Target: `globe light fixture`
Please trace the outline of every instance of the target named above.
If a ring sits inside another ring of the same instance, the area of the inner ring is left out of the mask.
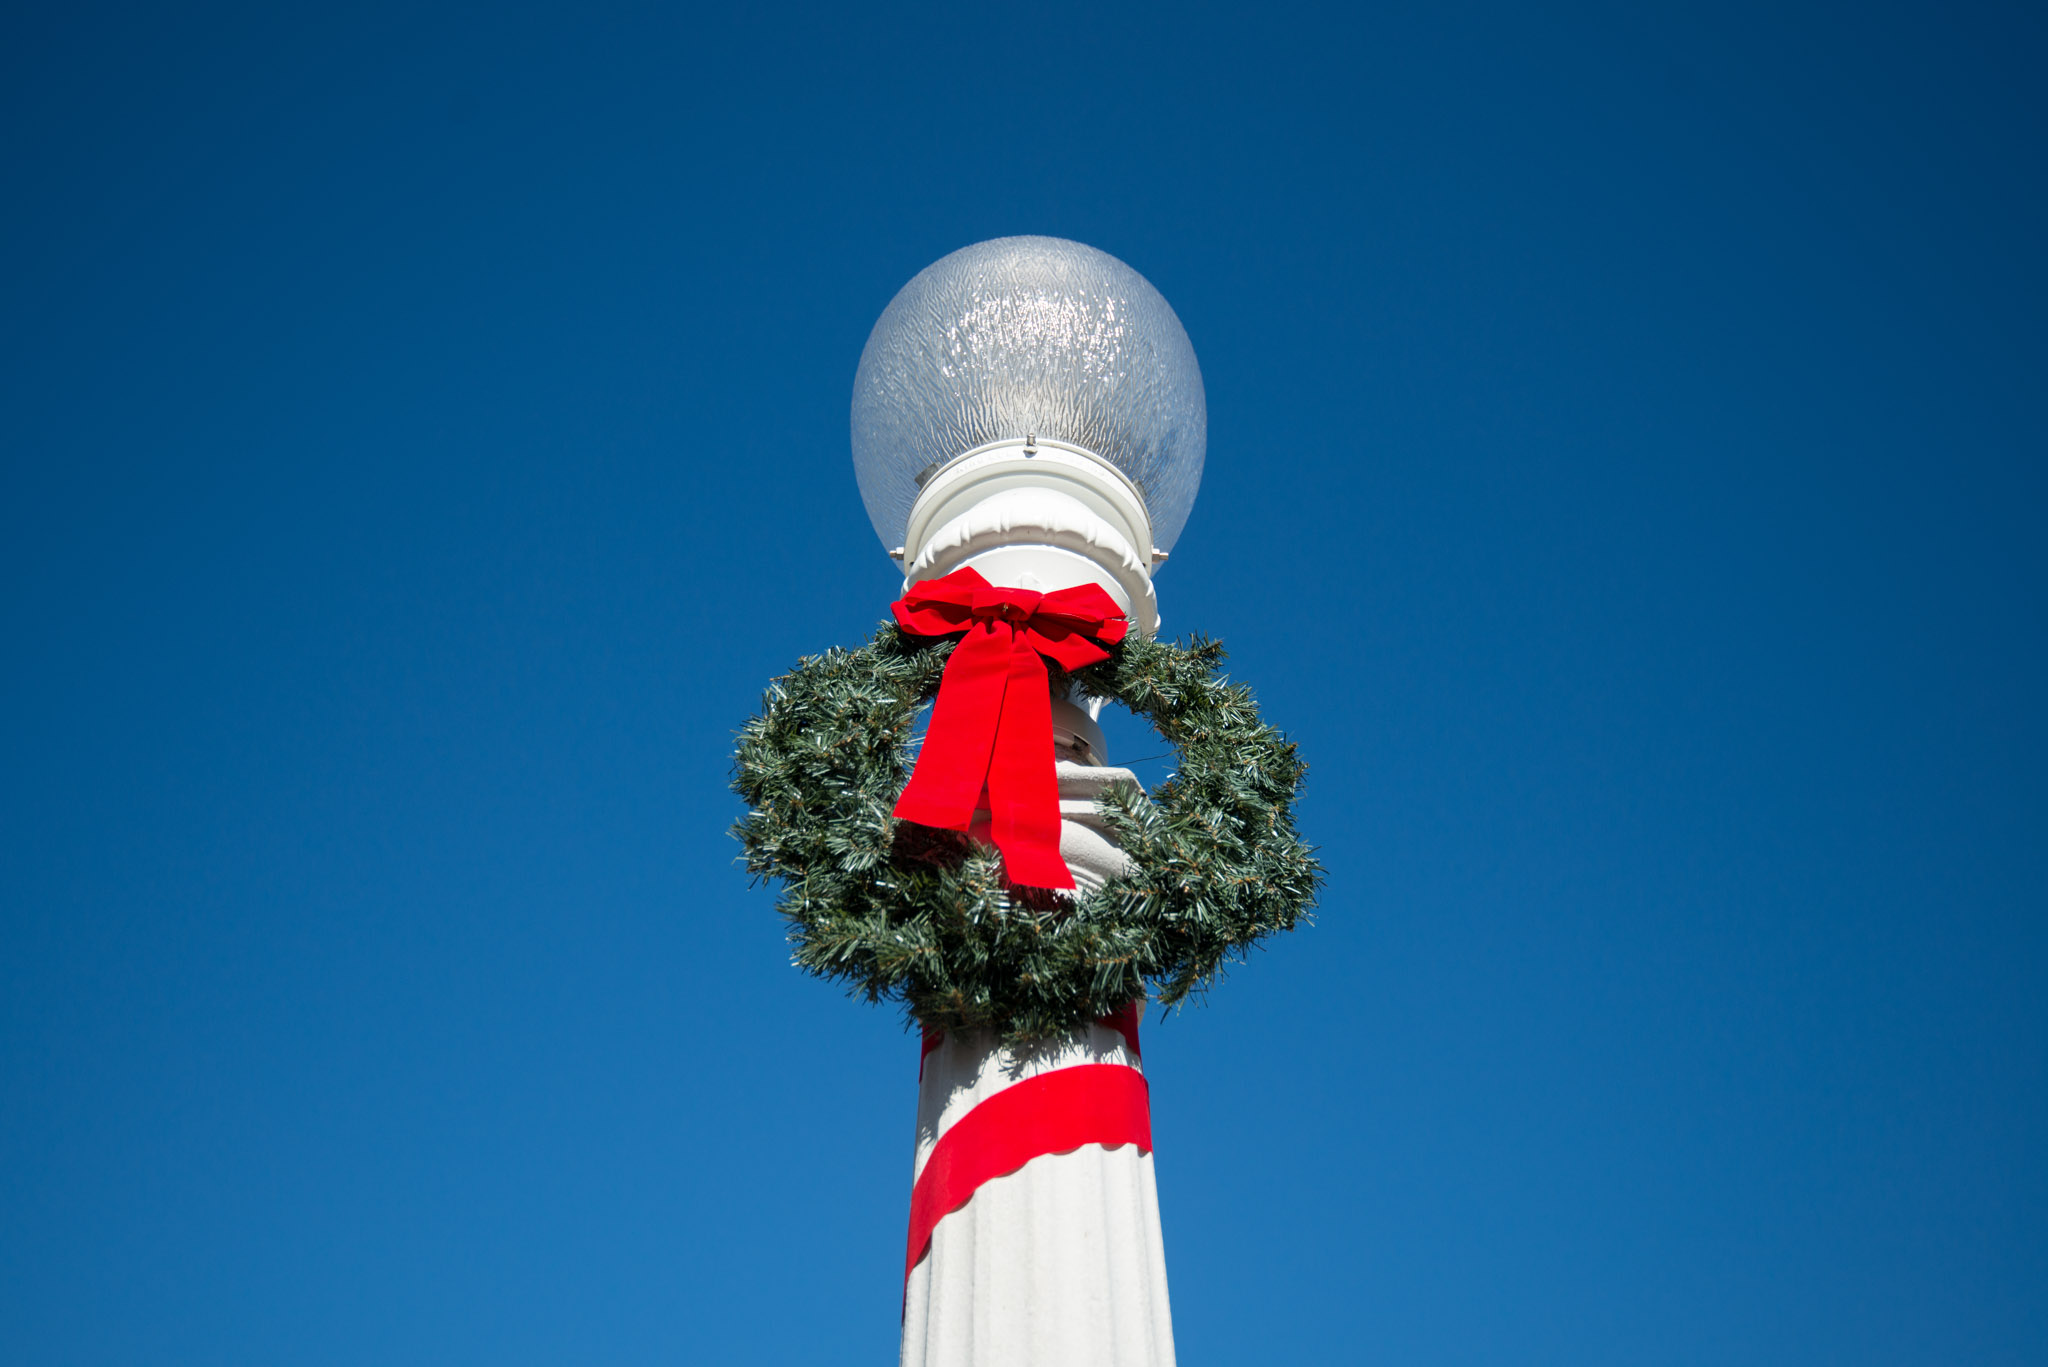
[[[1200,482],[1206,448],[1206,407],[1199,366],[1179,319],[1156,289],[1119,259],[1079,243],[1048,237],[1009,237],[959,249],[922,271],[897,294],[874,327],[859,364],[852,407],[852,450],[860,491],[875,529],[912,584],[971,567],[996,586],[1047,591],[1093,582],[1107,591],[1141,634],[1156,632],[1159,614],[1151,577],[1185,526]]]

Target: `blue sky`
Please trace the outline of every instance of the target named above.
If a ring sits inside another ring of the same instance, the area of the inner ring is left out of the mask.
[[[850,383],[868,327],[904,280],[954,247],[1013,232],[1069,236],[1122,256],[1173,302],[1202,360],[1212,422],[1205,491],[1159,585],[1169,630],[1211,632],[1314,765],[1300,820],[1331,872],[1317,925],[1253,957],[1201,1008],[1148,1031],[1161,1193],[1181,1361],[1433,1364],[2030,1364],[2048,1358],[2048,854],[2044,854],[2044,120],[2040,14],[2015,6],[952,7],[698,12],[685,7],[109,8],[25,10],[0,48],[9,212],[0,216],[0,564],[7,576],[0,863],[0,1337],[21,1365],[889,1361],[895,1344],[917,1054],[899,1021],[790,970],[770,900],[733,866],[730,740],[772,674],[871,629],[896,585],[859,505],[846,448]]]

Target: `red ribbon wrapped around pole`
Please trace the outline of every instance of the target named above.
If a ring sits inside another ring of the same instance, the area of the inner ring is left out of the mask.
[[[1047,592],[993,587],[972,568],[914,585],[891,608],[903,631],[927,637],[966,633],[946,664],[921,755],[894,811],[898,818],[938,829],[968,832],[985,788],[989,799],[990,831],[1012,885],[1071,890],[1075,884],[1059,850],[1060,820],[1048,677],[1042,655],[1071,670],[1110,658],[1105,647],[1123,640],[1129,625],[1112,597],[1094,583]]]

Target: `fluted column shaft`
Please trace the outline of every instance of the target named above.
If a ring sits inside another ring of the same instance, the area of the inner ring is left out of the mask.
[[[1070,1152],[1036,1157],[1014,1172],[983,1184],[966,1204],[937,1223],[928,1251],[907,1281],[901,1360],[903,1367],[1170,1367],[1175,1362],[1153,1155],[1129,1143],[1112,1149],[1089,1143]],[[1140,1065],[1121,1032],[1093,1024],[1046,1048],[1022,1056],[996,1047],[985,1032],[950,1036],[925,1058],[919,1096],[918,1170],[939,1138],[983,1101],[1015,1084],[1052,1070],[1089,1064]]]
[[[1140,1143],[1085,1143],[1068,1151],[1042,1154],[980,1185],[965,1204],[938,1219],[927,1248],[906,1279],[901,1367],[1171,1367],[1175,1360],[1153,1154]],[[1136,1026],[1142,1003],[1125,1031],[1100,1022],[1027,1052],[1000,1048],[988,1032],[956,1032],[941,1039],[922,1060],[914,1176],[922,1176],[938,1142],[987,1101],[1022,1083],[1064,1070],[1103,1065],[1142,1073]],[[1106,785],[1137,782],[1129,771],[1062,761],[1058,766],[1062,803],[1062,852],[1084,893],[1126,866],[1095,804]],[[1121,1072],[1107,1075],[1141,1089],[1139,1078]]]

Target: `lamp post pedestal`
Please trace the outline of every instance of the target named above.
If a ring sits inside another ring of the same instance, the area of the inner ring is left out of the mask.
[[[1143,1077],[1138,1028],[1144,1003],[1135,1001],[1123,1012],[1030,1050],[1001,1048],[987,1030],[927,1035],[921,1062],[915,1167],[901,1357],[902,1367],[1172,1367],[1175,1359],[1150,1129],[1149,1094]],[[1083,896],[1128,866],[1096,803],[1106,786],[1139,783],[1129,770],[1063,760],[1057,764],[1062,813],[1061,852]],[[1102,734],[1079,707],[1056,704],[1055,739],[1061,753],[1103,758]]]
[[[1015,1171],[982,1182],[965,1204],[940,1218],[906,1282],[901,1367],[1171,1367],[1175,1360],[1153,1155],[1133,1142],[1110,1148],[1091,1142],[1067,1152],[1035,1156]],[[1137,1070],[1135,1011],[1128,1040],[1116,1027],[1096,1023],[1025,1055],[998,1048],[986,1031],[951,1034],[925,1055],[920,1085],[917,1166],[922,1179],[940,1143],[1017,1086],[1057,1087],[1077,1069]]]

